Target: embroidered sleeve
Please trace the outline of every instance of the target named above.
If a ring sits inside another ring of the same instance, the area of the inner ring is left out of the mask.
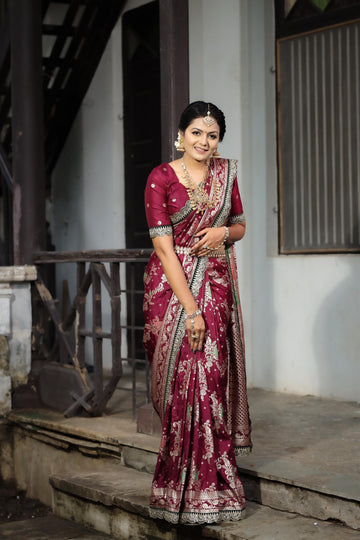
[[[172,227],[168,210],[167,199],[167,172],[166,165],[162,165],[152,170],[148,178],[145,190],[145,208],[148,225],[149,228],[150,238],[154,238],[158,236],[171,235],[173,234]]]
[[[234,181],[231,198],[231,209],[228,222],[230,224],[228,225],[241,223],[245,222],[245,214],[244,214],[242,202],[238,186],[237,178],[235,178]]]
[[[172,226],[157,226],[159,227],[155,227],[149,228],[149,232],[150,236],[151,239],[156,237],[168,235],[170,236],[174,233],[173,232]]]

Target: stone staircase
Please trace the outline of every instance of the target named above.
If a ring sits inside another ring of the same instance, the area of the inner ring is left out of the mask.
[[[219,538],[227,540],[256,538],[265,539],[306,539],[312,537],[324,539],[360,538],[360,476],[358,453],[360,438],[358,427],[359,404],[284,395],[253,389],[250,393],[250,406],[252,410],[255,449],[252,455],[237,462],[249,504],[247,518],[241,522],[199,527],[175,527],[149,519],[147,507],[153,470],[155,466],[159,440],[159,436],[139,434],[130,417],[122,412],[99,418],[63,418],[60,414],[44,410],[38,411],[13,412],[8,418],[13,424],[14,461],[18,485],[27,491],[28,495],[52,504],[56,514],[120,539],[132,539]]]
[[[134,539],[163,540],[202,538],[214,538],[222,540],[249,540],[255,538],[266,540],[299,540],[314,537],[324,540],[336,540],[359,539],[359,532],[331,522],[317,521],[293,513],[283,512],[264,506],[249,502],[245,521],[193,527],[185,526],[175,526],[150,519],[148,515],[148,496],[153,475],[121,466],[98,472],[87,472],[72,474],[53,475],[50,480],[54,492],[53,507],[58,516],[77,522],[122,540]]]

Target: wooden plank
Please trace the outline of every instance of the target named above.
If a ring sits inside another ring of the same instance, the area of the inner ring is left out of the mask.
[[[113,394],[121,377],[120,375],[113,375],[109,380],[99,400],[98,401],[94,400],[93,405],[93,409],[92,411],[95,416],[101,415],[104,410],[107,403]]]
[[[93,352],[95,387],[95,402],[99,401],[101,397],[103,389],[103,367],[102,344],[102,336],[96,335],[98,331],[100,334],[102,330],[102,316],[101,293],[101,283],[100,278],[93,265],[91,263],[92,287],[92,313],[93,323],[92,327],[93,333],[92,337],[93,341]]]
[[[152,249],[119,249],[115,250],[97,250],[85,251],[53,252],[39,251],[34,254],[33,264],[43,264],[59,262],[126,262],[130,260],[146,262],[153,251]]]
[[[64,412],[64,416],[67,417],[73,417],[82,406],[82,402],[90,400],[94,394],[94,389],[91,389],[83,395],[80,400],[76,400],[73,405],[72,405]]]
[[[55,93],[59,92],[63,88],[63,84],[71,69],[75,58],[79,56],[78,51],[79,47],[84,39],[91,39],[91,35],[89,25],[93,18],[96,8],[92,7],[87,7],[84,12],[78,25],[75,29],[74,34],[72,37],[70,45],[67,50],[60,69],[56,75],[51,87]],[[68,33],[64,32],[63,36],[60,29],[58,40],[60,44],[65,42],[67,38],[71,37]],[[69,88],[64,88],[63,97],[67,94]],[[73,19],[74,12],[71,12],[68,21]],[[79,69],[82,69],[82,65],[78,62],[77,64]],[[53,61],[56,57],[54,54]]]
[[[122,376],[121,346],[121,300],[120,271],[120,267],[119,263],[110,263],[110,271],[112,288],[111,303],[111,324],[112,346],[112,371],[114,376]]]
[[[85,326],[86,316],[86,294],[90,285],[86,288],[85,271],[86,273],[86,263],[80,262],[82,263],[77,263],[77,289],[78,289],[76,306],[78,317],[76,323],[75,333],[76,343],[76,353],[79,363],[82,368],[85,368],[85,337],[79,333],[79,329]],[[89,283],[91,278],[90,271],[89,273]]]
[[[112,335],[111,332],[106,332],[98,330],[94,331],[90,330],[85,329],[87,328],[79,327],[78,331],[78,335],[80,336],[87,337],[94,337],[100,339],[111,339]]]
[[[78,287],[78,291],[73,301],[68,315],[66,319],[63,323],[64,330],[68,330],[74,322],[79,305],[80,304],[85,301],[86,295],[91,284],[91,274],[90,269],[83,278],[82,281]]]
[[[74,357],[74,353],[73,346],[70,341],[69,336],[63,329],[61,319],[57,310],[55,302],[51,294],[44,283],[39,276],[35,283],[36,288],[39,294],[41,299],[50,315],[52,320],[56,327],[58,335],[71,359]]]
[[[100,263],[93,263],[93,267],[94,269],[98,274],[101,280],[110,296],[111,296],[112,292],[111,280],[105,268],[104,264]]]
[[[14,185],[12,176],[11,165],[6,154],[4,149],[2,145],[0,143],[0,169],[3,177],[10,192],[13,193]]]

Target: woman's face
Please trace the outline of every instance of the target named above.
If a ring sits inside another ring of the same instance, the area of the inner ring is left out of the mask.
[[[186,155],[198,161],[204,161],[208,160],[215,150],[219,142],[220,129],[218,124],[216,121],[210,126],[206,125],[202,118],[196,118],[189,124],[184,133],[180,132],[184,140],[184,146]]]

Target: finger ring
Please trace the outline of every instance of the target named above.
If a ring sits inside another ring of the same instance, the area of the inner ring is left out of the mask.
[[[193,334],[190,336],[194,339],[198,339],[199,338],[199,334]]]
[[[203,247],[205,248],[203,249],[211,250],[211,248],[205,244]]]

